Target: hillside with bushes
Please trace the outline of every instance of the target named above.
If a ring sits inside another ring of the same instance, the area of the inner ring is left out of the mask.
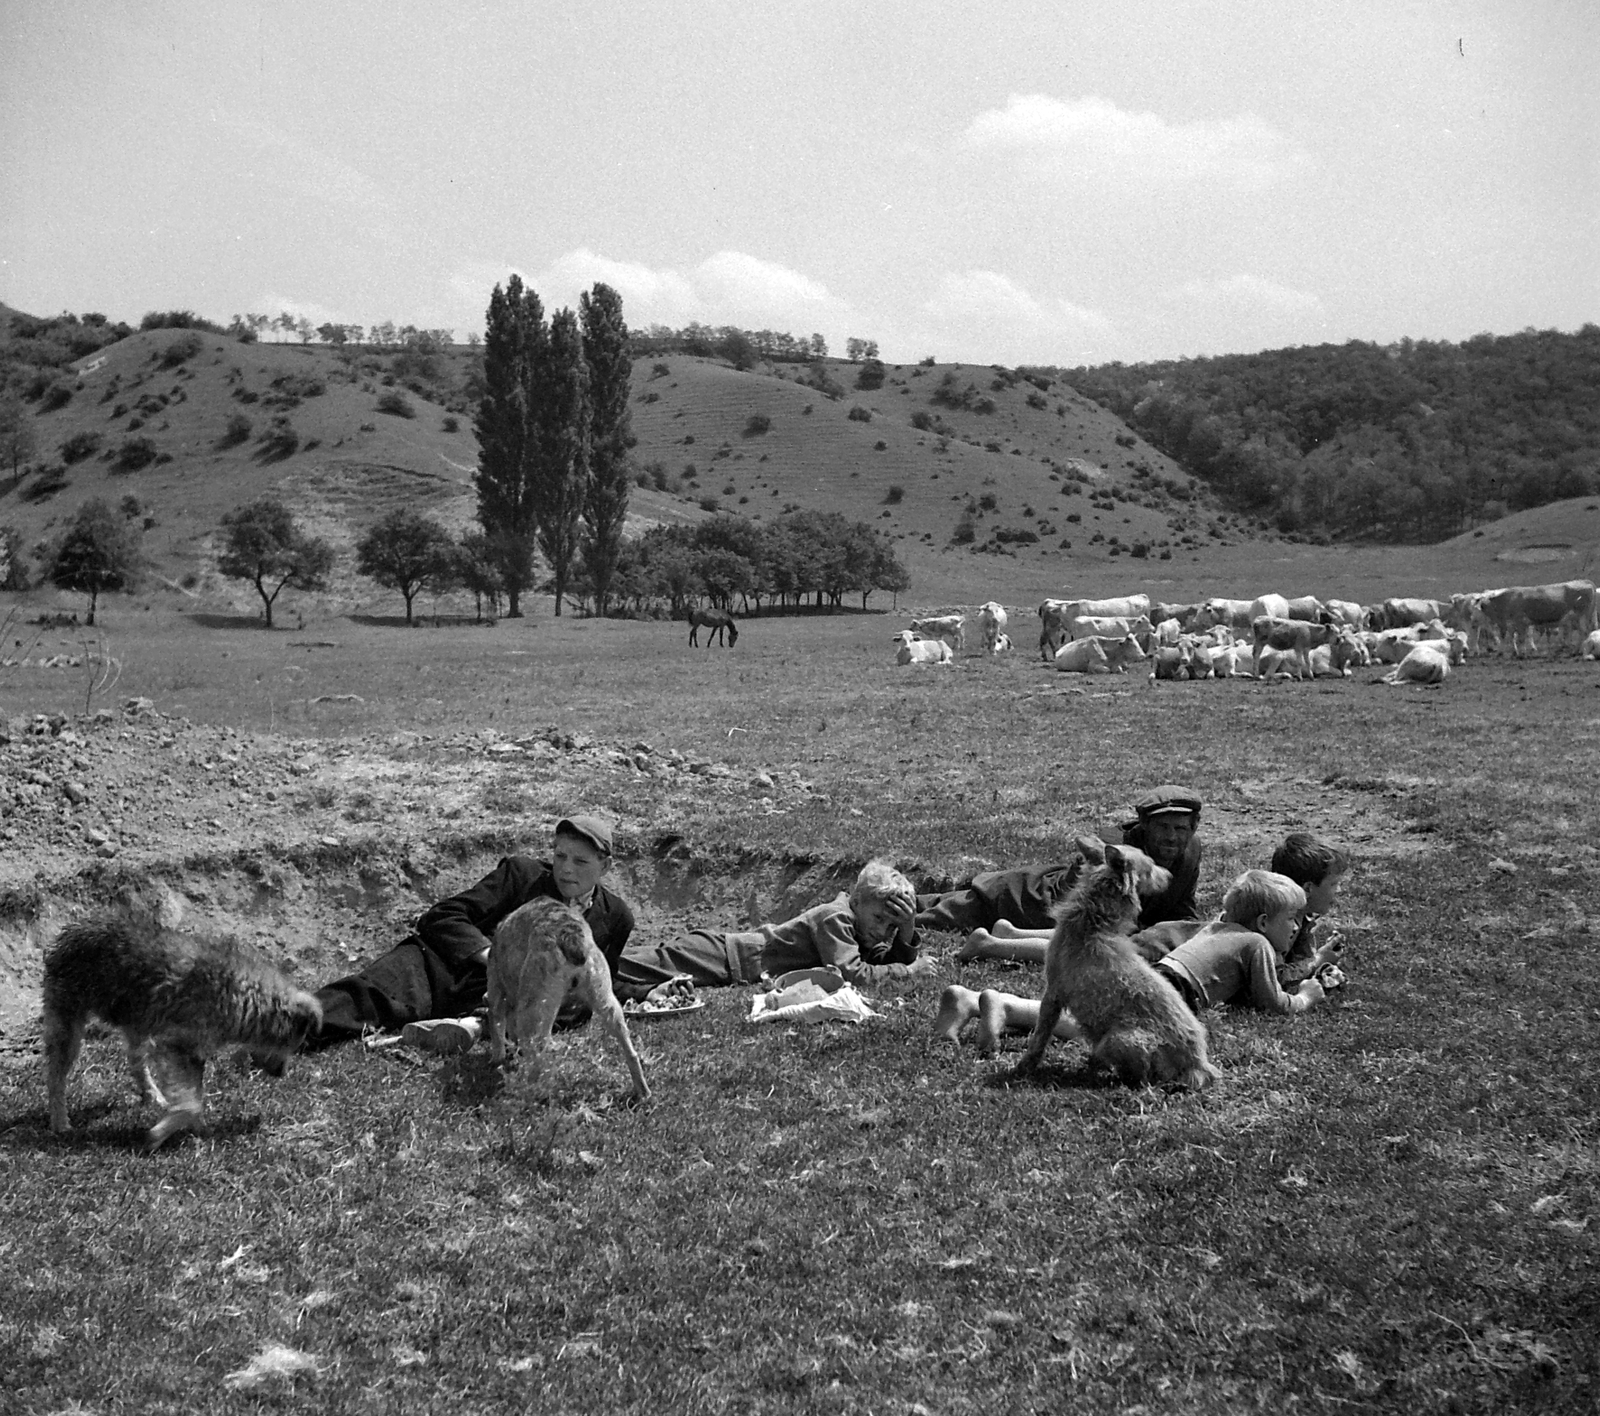
[[[761,527],[824,515],[871,527],[893,548],[914,599],[940,600],[980,575],[1027,598],[1113,569],[1119,558],[1188,559],[1262,534],[1251,517],[1223,512],[1202,485],[1108,413],[1047,373],[965,364],[884,365],[862,340],[855,359],[789,358],[762,342],[689,354],[666,342],[634,359],[630,402],[635,449],[627,535],[739,517]],[[139,330],[69,315],[43,320],[7,311],[0,370],[21,439],[16,463],[0,458],[0,526],[35,566],[88,498],[102,498],[138,522],[155,581],[249,611],[254,593],[216,575],[217,530],[224,513],[261,497],[278,497],[337,552],[331,602],[375,606],[390,598],[354,574],[354,548],[364,531],[399,506],[421,511],[458,535],[475,516],[471,478],[479,454],[471,417],[482,383],[482,349],[403,327],[336,342],[303,330],[274,341],[241,320],[231,330],[183,311],[148,316]]]
[[[1600,491],[1600,326],[1589,324],[1574,334],[1531,330],[1511,336],[1479,335],[1461,344],[1405,340],[1389,346],[1358,342],[1186,360],[1063,370],[1059,377],[1200,478],[1227,505],[1255,510],[1280,530],[1317,539],[1428,542],[1451,537],[1506,514]]]

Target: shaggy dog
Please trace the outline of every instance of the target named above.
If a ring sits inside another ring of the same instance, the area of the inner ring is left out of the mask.
[[[1174,1082],[1199,1089],[1220,1075],[1207,1059],[1207,1032],[1175,988],[1140,957],[1130,938],[1139,910],[1139,894],[1156,894],[1167,888],[1171,875],[1134,847],[1105,846],[1102,861],[1086,871],[1057,909],[1057,925],[1046,957],[1046,982],[1037,1023],[1013,1075],[1018,1078],[1031,1074],[1041,1060],[1064,1009],[1071,1014],[1091,1048],[1091,1060],[1110,1066],[1129,1085]]]
[[[182,935],[135,911],[118,911],[67,926],[60,933],[44,960],[43,1025],[51,1131],[70,1131],[66,1102],[66,1080],[79,1054],[87,1022],[92,1015],[123,1031],[132,1075],[142,1097],[165,1108],[164,1116],[146,1133],[147,1148],[154,1150],[180,1130],[204,1131],[204,1067],[221,1048],[236,1044],[248,1050],[255,1063],[274,1076],[282,1076],[286,1061],[320,1025],[321,1010],[317,1000],[244,943]]]
[[[562,902],[541,898],[523,905],[506,918],[495,931],[487,967],[487,996],[492,1057],[496,1064],[504,1063],[508,1039],[538,1054],[548,1040],[559,1009],[569,1000],[587,1005],[620,1050],[632,1078],[634,1098],[644,1100],[651,1094],[621,1006],[614,996],[608,966],[580,912]]]

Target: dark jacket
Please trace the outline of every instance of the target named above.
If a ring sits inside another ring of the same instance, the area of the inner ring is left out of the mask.
[[[469,889],[438,902],[421,917],[416,928],[417,935],[430,948],[453,963],[461,963],[489,946],[496,927],[517,908],[535,898],[562,899],[548,863],[523,856],[504,857],[495,869]],[[627,903],[600,883],[584,916],[614,978],[618,962],[634,926],[634,917]]]

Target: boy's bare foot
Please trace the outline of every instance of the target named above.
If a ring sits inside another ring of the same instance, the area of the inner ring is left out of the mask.
[[[987,988],[978,997],[978,1024],[976,1036],[976,1049],[979,1056],[991,1057],[999,1050],[1000,1039],[1007,1026],[1007,1013],[1005,1001],[999,991]]]
[[[994,937],[989,930],[980,927],[971,932],[958,950],[956,957],[956,962],[966,962],[987,956],[988,946],[994,942]]]
[[[934,1026],[934,1035],[936,1040],[959,1044],[961,1031],[978,1012],[979,994],[960,985],[953,984],[944,988]]]

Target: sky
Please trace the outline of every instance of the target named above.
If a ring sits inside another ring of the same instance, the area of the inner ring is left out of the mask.
[[[490,290],[516,271],[553,312],[601,280],[620,290],[630,326],[732,325],[878,342],[885,359],[1072,365],[1197,356],[1351,340],[1449,339],[1600,322],[1600,14],[1592,0],[1378,0],[1019,3],[876,0],[428,3],[0,0],[0,301],[36,315],[95,311],[135,324],[147,310],[190,309],[222,323],[243,312],[481,332]]]

